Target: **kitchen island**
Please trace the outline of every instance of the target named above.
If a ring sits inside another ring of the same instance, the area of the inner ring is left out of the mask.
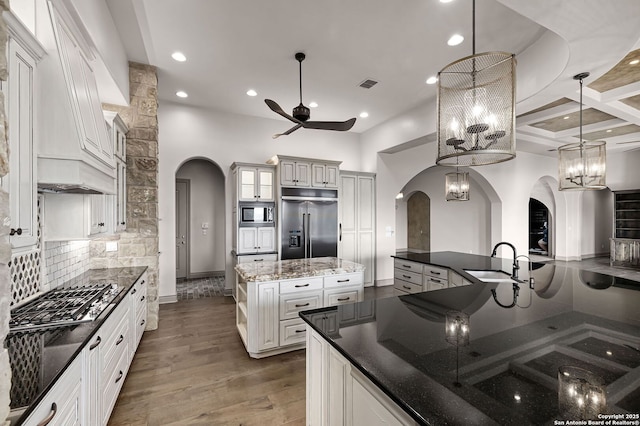
[[[606,413],[640,414],[640,309],[640,282],[551,264],[535,263],[531,265],[534,288],[529,288],[528,262],[520,262],[520,284],[507,281],[483,282],[465,270],[503,270],[511,275],[513,261],[451,252],[429,253],[396,253],[396,258],[445,268],[463,276],[470,284],[376,300],[372,315],[359,321],[341,321],[343,306],[303,311],[300,315],[307,325],[307,424],[408,424],[514,424],[553,424],[554,420],[577,420],[558,412],[558,368],[563,365],[576,366],[600,375],[606,384]],[[451,330],[458,330],[451,339]]]
[[[302,310],[342,304],[348,304],[363,300],[363,278],[364,266],[350,261],[332,257],[297,259],[240,263],[235,266],[236,276],[236,325],[246,350],[252,358],[259,358],[304,348],[306,333],[303,321],[297,315]]]

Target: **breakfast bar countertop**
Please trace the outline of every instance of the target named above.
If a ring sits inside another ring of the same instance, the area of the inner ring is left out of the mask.
[[[470,285],[361,302],[354,305],[321,308],[300,313],[305,322],[403,410],[419,424],[497,424],[506,425],[553,424],[555,420],[566,420],[558,409],[558,368],[566,364],[591,371],[603,378],[606,385],[608,413],[640,413],[640,280],[626,279],[549,263],[533,263],[531,273],[535,278],[534,289],[530,288],[527,281],[518,285],[510,282],[486,283],[476,280]],[[446,267],[457,272],[467,269],[504,269],[513,263],[509,260],[451,252],[409,254],[405,252],[393,257]],[[447,321],[457,317],[468,319],[468,341],[447,338]],[[521,278],[528,278],[526,262],[521,262]],[[354,318],[352,312],[362,312],[367,314]],[[320,320],[328,317],[337,318],[336,322]]]
[[[322,257],[318,258],[294,259],[275,261],[269,261],[240,263],[235,266],[235,270],[244,282],[254,282],[275,281],[307,277],[343,274],[364,271],[364,266],[354,262],[334,257]]]

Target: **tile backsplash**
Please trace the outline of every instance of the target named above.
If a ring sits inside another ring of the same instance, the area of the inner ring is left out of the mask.
[[[50,289],[56,288],[65,282],[82,274],[90,268],[90,241],[64,241],[44,242],[43,259],[44,257],[44,285]]]

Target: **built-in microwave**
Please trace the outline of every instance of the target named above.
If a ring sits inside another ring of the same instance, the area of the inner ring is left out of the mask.
[[[240,203],[239,208],[239,220],[240,226],[274,226],[274,215],[275,203]]]

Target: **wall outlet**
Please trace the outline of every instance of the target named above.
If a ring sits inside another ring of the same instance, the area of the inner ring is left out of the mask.
[[[118,242],[116,241],[107,241],[106,244],[106,252],[113,252],[118,250]]]

